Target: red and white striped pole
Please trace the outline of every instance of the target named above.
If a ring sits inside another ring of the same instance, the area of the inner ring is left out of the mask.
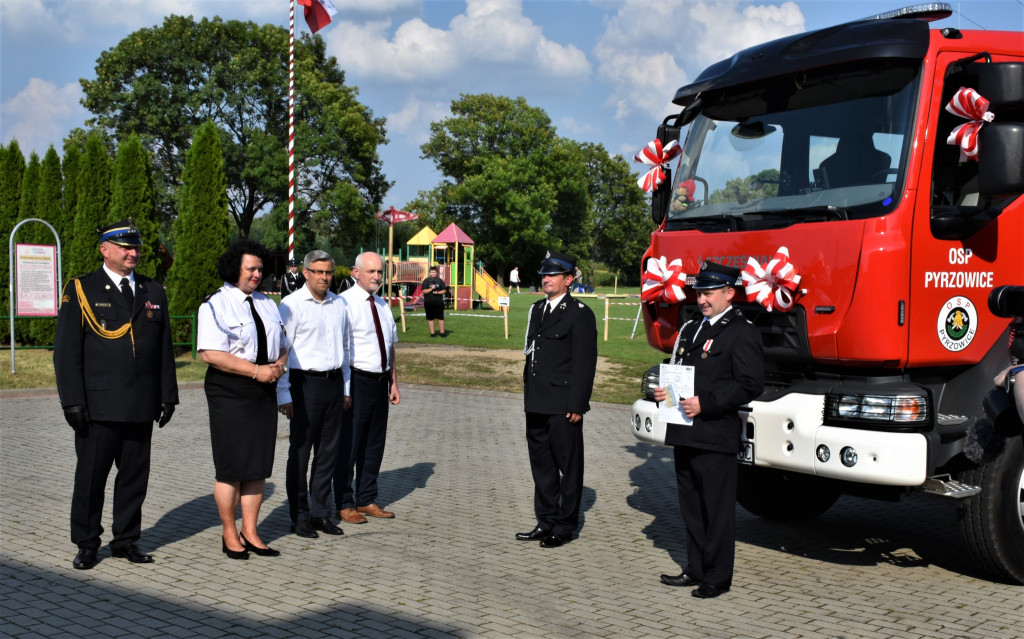
[[[288,149],[289,172],[288,183],[288,260],[294,259],[294,192],[295,180],[294,157],[294,34],[295,0],[290,0],[289,43],[289,87],[288,91],[289,105],[289,121],[288,128],[289,132]]]

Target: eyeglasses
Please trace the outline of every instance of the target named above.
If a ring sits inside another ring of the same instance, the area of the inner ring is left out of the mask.
[[[329,275],[333,275],[333,271],[331,270],[304,269],[310,273],[317,276]]]

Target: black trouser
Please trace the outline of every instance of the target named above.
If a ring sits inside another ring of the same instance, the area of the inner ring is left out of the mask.
[[[289,450],[286,468],[286,486],[291,522],[310,517],[328,517],[331,513],[331,484],[335,471],[341,435],[344,403],[344,381],[340,374],[332,378],[316,376],[294,369],[290,373],[293,416],[290,422]],[[313,455],[312,469],[308,468],[312,451]]]
[[[687,551],[688,563],[684,570],[686,574],[708,584],[725,588],[730,588],[734,569],[736,491],[738,470],[736,454],[708,451],[685,446],[674,446],[674,457],[679,503],[688,538]]]
[[[389,381],[386,374],[375,378],[361,375],[354,371],[351,377],[352,410],[346,412],[342,435],[343,439],[334,478],[335,503],[338,509],[366,506],[377,501],[378,489],[378,478],[385,448],[389,405]],[[356,469],[353,486],[353,465]],[[346,441],[350,447],[345,455]]]
[[[101,520],[106,482],[112,465],[116,465],[117,471],[115,475],[111,550],[125,549],[140,538],[141,530],[141,508],[146,496],[150,466],[152,422],[102,422],[94,421],[89,424],[87,436],[74,435],[77,459],[71,508],[71,541],[80,547],[98,548],[103,530]]]
[[[564,414],[551,415],[526,413],[526,432],[530,462],[535,488],[535,509],[538,525],[554,534],[569,538],[578,525],[583,486],[584,452],[582,428],[583,420],[575,424],[570,423]]]

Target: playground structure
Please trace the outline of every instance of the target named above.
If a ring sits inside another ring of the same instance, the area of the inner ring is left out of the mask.
[[[494,310],[499,310],[499,297],[508,297],[508,292],[503,288],[488,274],[476,266],[474,259],[475,242],[453,222],[439,234],[432,231],[429,226],[424,227],[406,243],[405,260],[401,259],[401,250],[397,259],[393,255],[389,260],[389,277],[392,284],[410,291],[408,304],[414,308],[422,305],[421,283],[427,276],[430,265],[436,265],[439,271],[438,275],[450,288],[449,292],[454,310],[470,310],[476,302],[487,305]]]

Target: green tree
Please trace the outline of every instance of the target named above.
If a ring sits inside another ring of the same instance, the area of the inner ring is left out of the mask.
[[[73,242],[74,224],[77,212],[78,188],[81,157],[81,149],[76,141],[66,139],[64,143],[63,171],[64,177],[62,196],[61,216],[56,227],[61,237],[63,270],[62,277],[65,282],[71,277],[71,247]]]
[[[621,277],[623,284],[634,285],[639,284],[641,269],[641,258],[650,243],[650,234],[656,229],[650,214],[649,202],[644,192],[637,186],[636,179],[627,161],[620,155],[611,155],[599,144],[586,146],[588,152],[586,170],[589,177],[588,185],[594,211],[595,227],[594,259],[604,264]]]
[[[441,227],[454,220],[477,242],[477,258],[503,274],[511,265],[535,263],[546,249],[583,251],[578,257],[585,260],[590,256],[589,238],[578,238],[591,228],[586,180],[580,169],[583,157],[582,149],[576,144],[558,137],[548,115],[541,109],[530,106],[523,98],[482,95],[463,95],[452,103],[450,118],[431,124],[431,137],[421,148],[424,158],[432,160],[444,178],[438,186],[414,200],[409,207],[422,214],[428,222]]]
[[[159,243],[159,226],[156,220],[156,215],[151,162],[139,136],[133,133],[118,149],[113,166],[112,193],[110,211],[107,217],[107,224],[131,217],[141,235],[143,242],[137,272],[149,277],[157,277],[160,264],[158,251]]]
[[[209,120],[198,128],[191,146],[186,153],[179,204],[179,214],[174,224],[175,244],[175,259],[169,272],[167,282],[170,311],[172,315],[192,315],[197,311],[202,300],[220,286],[221,282],[216,269],[216,260],[227,247],[229,238],[229,222],[227,200],[227,182],[224,172],[224,163],[216,124]],[[175,341],[182,341],[188,336],[182,325],[174,329]]]
[[[255,215],[287,201],[287,85],[287,31],[281,27],[215,18],[196,22],[190,17],[168,16],[161,26],[137,30],[99,56],[95,80],[82,79],[83,103],[96,117],[92,122],[120,138],[136,131],[153,154],[158,208],[162,220],[173,219],[177,201],[173,195],[184,179],[182,153],[200,124],[212,119],[220,130],[229,209],[240,234],[247,237]],[[296,185],[296,215],[300,224],[310,225],[341,240],[362,241],[354,236],[367,232],[389,186],[381,172],[377,148],[386,142],[384,122],[357,101],[358,89],[344,84],[344,74],[319,36],[303,36],[296,43],[296,115],[295,158],[298,174]]]
[[[94,130],[87,136],[78,175],[76,212],[69,261],[69,271],[72,277],[77,277],[97,269],[101,260],[97,248],[98,242],[97,229],[105,225],[110,202],[111,162],[102,134]]]
[[[745,204],[749,201],[777,196],[780,174],[777,169],[767,169],[745,178],[737,177],[727,181],[725,187],[712,192],[709,197],[709,203],[713,204],[729,202],[735,202],[741,205]]]
[[[19,216],[22,177],[25,170],[25,159],[16,140],[12,139],[0,158],[0,237],[8,238]],[[11,311],[8,287],[10,268],[8,251],[5,247],[0,258],[0,315],[9,315]],[[9,340],[9,322],[3,321],[0,330],[0,339]]]
[[[40,166],[40,161],[38,155],[32,151],[22,176],[21,193],[19,204],[19,212],[16,224],[32,218],[36,218],[36,199],[38,195]],[[29,223],[20,227],[14,239],[15,243],[30,244],[39,243],[43,229],[38,223]],[[24,319],[15,321],[15,339],[24,344],[32,343],[30,337],[31,331],[30,320]],[[16,307],[12,309],[17,312]]]
[[[62,214],[62,171],[60,157],[51,144],[44,156],[40,165],[38,185],[35,207],[35,216],[49,223],[58,233]],[[28,320],[30,326],[29,333],[32,342],[38,345],[50,345],[54,343],[56,322],[53,317]],[[51,231],[41,224],[35,223],[30,225],[33,229],[33,241],[48,245],[55,245],[56,241]]]

